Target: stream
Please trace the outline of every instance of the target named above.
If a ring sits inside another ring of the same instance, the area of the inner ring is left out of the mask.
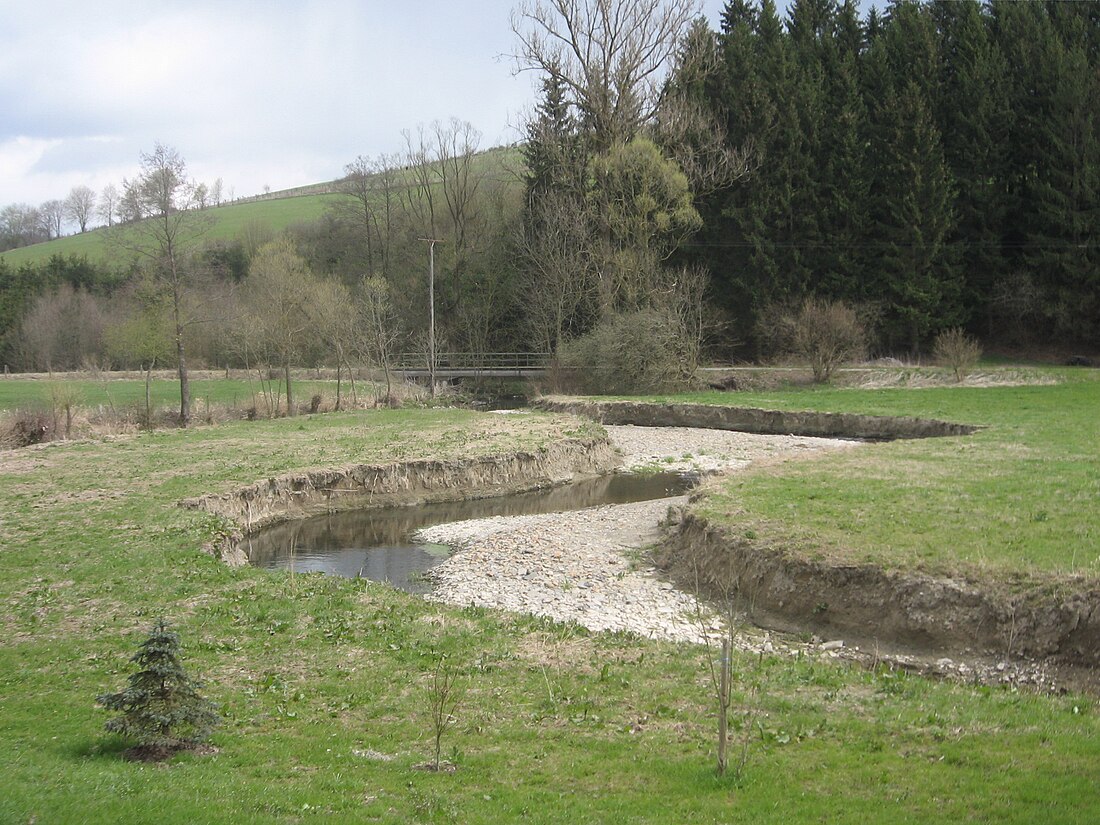
[[[681,495],[696,484],[696,475],[664,472],[639,474],[619,473],[575,482],[562,486],[496,497],[431,503],[416,506],[351,510],[273,525],[245,539],[250,563],[261,568],[316,572],[352,578],[361,577],[383,582],[408,592],[423,594],[433,589],[422,574],[450,556],[449,546],[438,544],[417,544],[411,535],[423,528],[446,523],[498,516],[516,516],[569,511],[609,504],[624,504]]]

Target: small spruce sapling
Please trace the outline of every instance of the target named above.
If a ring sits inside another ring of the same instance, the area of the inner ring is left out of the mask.
[[[137,744],[134,754],[164,759],[173,752],[194,747],[204,741],[221,720],[215,705],[200,695],[197,689],[202,686],[188,677],[180,662],[180,636],[161,618],[131,660],[140,670],[129,677],[129,685],[122,692],[98,695],[97,702],[107,710],[121,711],[121,715],[106,722],[105,730],[136,740]]]

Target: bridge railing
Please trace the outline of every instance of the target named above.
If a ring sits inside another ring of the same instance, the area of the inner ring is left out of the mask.
[[[480,353],[458,352],[441,352],[436,354],[436,366],[437,370],[452,369],[474,369],[495,370],[518,369],[539,369],[548,367],[552,356],[547,353],[519,352],[496,352]],[[422,352],[399,353],[394,359],[393,365],[396,370],[426,370],[428,366],[428,355]]]

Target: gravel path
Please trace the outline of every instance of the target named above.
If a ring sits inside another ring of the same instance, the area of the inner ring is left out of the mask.
[[[700,606],[692,596],[674,588],[644,562],[644,547],[658,538],[658,525],[670,506],[683,503],[687,497],[679,497],[560,513],[481,519],[434,526],[417,532],[418,540],[451,545],[457,552],[429,573],[436,586],[429,598],[444,603],[490,607],[576,622],[595,631],[628,631],[652,638],[696,642],[703,641],[703,631],[713,632],[721,628],[717,618]],[[654,468],[712,473],[736,471],[756,460],[848,447],[855,442],[787,436],[763,436],[719,430],[607,426],[608,434],[624,456],[624,469]],[[745,637],[741,642],[745,648],[760,649],[761,639]]]

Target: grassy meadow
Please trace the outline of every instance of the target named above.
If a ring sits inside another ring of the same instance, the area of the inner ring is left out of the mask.
[[[991,575],[1001,579],[1078,575],[1100,577],[1100,516],[1095,505],[1100,499],[1100,374],[1094,371],[1047,371],[1061,383],[1039,386],[935,387],[912,389],[799,388],[759,393],[705,393],[679,397],[675,400],[757,407],[926,417],[982,426],[975,435],[865,445],[855,450],[737,476],[714,488],[698,508],[708,517],[821,556],[979,578]]]
[[[302,468],[420,457],[447,458],[535,448],[558,437],[596,432],[595,425],[559,415],[503,416],[456,410],[378,410],[222,425],[0,451],[0,718],[1,822],[465,823],[975,822],[1093,822],[1100,819],[1100,706],[1093,697],[1032,695],[1011,690],[937,682],[883,668],[867,671],[819,657],[737,657],[731,776],[714,775],[714,714],[707,668],[714,652],[476,609],[443,608],[373,583],[227,567],[200,550],[226,526],[213,517],[178,508],[178,500]],[[982,454],[1017,442],[1038,471],[1082,465],[1095,444],[1044,420],[1054,410],[1095,400],[1095,384],[1066,383],[1054,402],[1019,389],[900,394],[860,400],[830,390],[783,394],[754,403],[829,408],[849,406],[937,415],[989,424],[970,453],[959,440],[870,446],[840,460],[905,448],[933,450],[879,459],[878,472],[902,457],[909,473],[993,461]],[[94,706],[95,695],[124,686],[131,653],[160,615],[178,625],[187,666],[223,712],[212,755],[182,755],[161,766],[121,760],[124,743],[102,731],[108,715]],[[463,695],[442,747],[454,773],[419,770],[431,754],[429,681],[441,660],[457,672]],[[826,484],[824,463],[753,476],[750,485],[803,472]],[[839,473],[836,490],[854,477]]]
[[[8,411],[51,407],[66,399],[79,406],[97,409],[113,408],[117,410],[145,406],[145,383],[143,379],[50,378],[46,377],[29,378],[17,376],[0,380],[0,411]],[[190,383],[192,402],[198,415],[206,405],[244,408],[260,402],[263,390],[258,379],[224,378],[191,378]],[[178,408],[180,391],[178,379],[160,377],[150,381],[150,400],[154,407]],[[335,398],[336,380],[294,379],[292,385],[296,400],[308,400],[312,394],[318,393]],[[265,382],[265,387],[285,398],[283,381]]]
[[[205,210],[202,214],[210,219],[211,225],[203,237],[209,241],[226,241],[240,237],[250,225],[261,225],[274,234],[294,224],[315,221],[322,216],[326,204],[338,195],[304,195],[300,196],[225,204]],[[117,260],[120,253],[118,247],[109,242],[108,229],[98,228],[90,231],[4,252],[0,255],[8,265],[14,268],[26,263],[41,263],[53,255],[85,257],[91,262],[102,263]],[[116,231],[126,232],[124,228]]]

